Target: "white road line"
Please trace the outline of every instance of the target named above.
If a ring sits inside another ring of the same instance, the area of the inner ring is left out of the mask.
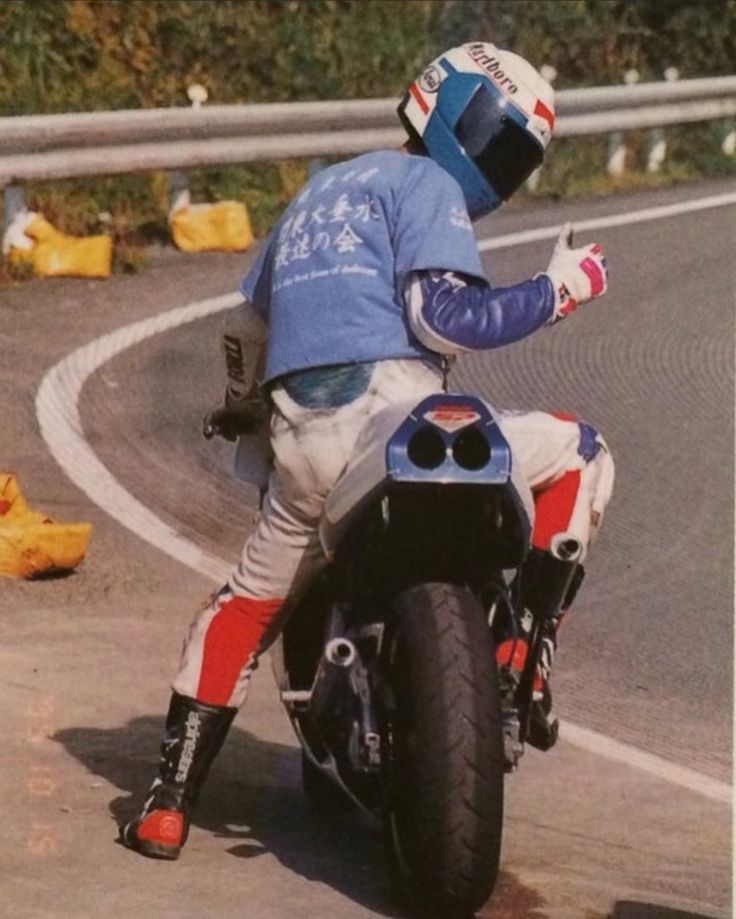
[[[128,492],[102,464],[84,437],[78,405],[83,385],[94,372],[119,353],[157,334],[237,305],[241,298],[238,294],[226,294],[177,308],[123,327],[73,351],[46,374],[36,395],[36,410],[42,435],[51,453],[68,476],[93,502],[134,533],[187,566],[221,584],[230,572],[230,566],[224,561],[205,552],[162,521]],[[565,722],[563,735],[569,743],[725,804],[732,803],[732,790],[730,785],[585,728]],[[574,224],[579,231],[653,220],[736,203],[735,194],[724,194],[616,215],[580,221]],[[555,237],[559,231],[558,225],[482,240],[478,246],[483,251]]]
[[[733,789],[729,784],[644,751],[631,745],[620,742],[598,732],[564,721],[560,728],[561,739],[577,747],[616,762],[620,763],[695,792],[703,796],[722,803],[731,804],[733,799]]]
[[[723,194],[661,206],[642,209],[632,212],[610,215],[573,222],[575,232],[615,227],[665,218],[728,205],[736,204],[736,192]],[[562,222],[554,225],[507,234],[503,236],[484,239],[479,242],[479,251],[489,251],[557,237]]]
[[[184,564],[221,584],[230,573],[230,566],[205,552],[162,521],[121,486],[98,458],[84,437],[78,405],[83,384],[96,370],[122,351],[159,333],[237,305],[243,299],[239,294],[232,293],[187,305],[123,327],[75,350],[49,371],[44,378],[36,396],[36,410],[42,435],[55,459],[75,484],[96,504],[133,532]]]

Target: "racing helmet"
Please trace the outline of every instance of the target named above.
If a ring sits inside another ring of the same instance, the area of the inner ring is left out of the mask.
[[[512,195],[541,164],[554,127],[554,92],[550,84],[523,57],[489,43],[475,42],[452,48],[433,61],[409,88],[398,109],[399,116],[410,137],[419,139],[430,157],[451,174],[461,186],[471,218],[475,219],[494,210]]]

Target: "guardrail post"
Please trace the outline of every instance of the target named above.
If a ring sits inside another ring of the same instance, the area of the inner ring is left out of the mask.
[[[190,202],[189,185],[187,173],[181,170],[174,170],[168,173],[169,183],[169,200],[170,210],[172,213],[181,208],[188,206]]]
[[[647,149],[647,171],[651,173],[659,171],[666,157],[667,147],[666,137],[664,128],[660,127],[655,127],[650,131]],[[679,70],[675,67],[667,67],[664,72],[664,77],[667,82],[676,82],[679,78]]]
[[[185,171],[179,170],[169,172],[169,193],[170,211],[172,212],[182,207],[188,206],[190,202],[188,177]],[[192,84],[187,87],[186,93],[191,103],[191,108],[198,111],[208,99],[208,90],[200,84]]]
[[[557,76],[557,70],[552,65],[544,64],[540,68],[540,75],[552,85]],[[531,174],[526,183],[527,189],[531,192],[535,192],[539,185],[541,170],[541,166]]]
[[[4,203],[2,219],[2,237],[10,225],[18,214],[27,209],[27,205],[23,186],[19,185],[9,184],[3,189]]]
[[[610,135],[609,142],[609,148],[607,168],[609,175],[616,177],[620,177],[624,173],[626,166],[626,156],[627,152],[623,132],[617,131]],[[623,82],[627,85],[633,85],[639,81],[639,72],[634,69],[629,69],[623,76]]]
[[[736,122],[732,121],[727,121],[721,145],[722,152],[728,156],[732,156],[736,155]]]

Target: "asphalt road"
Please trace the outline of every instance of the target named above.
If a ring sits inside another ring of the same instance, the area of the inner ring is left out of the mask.
[[[356,917],[393,914],[376,834],[353,817],[329,826],[312,816],[299,791],[298,753],[268,676],[255,679],[253,694],[213,772],[185,856],[175,866],[146,861],[114,845],[112,817],[129,815],[155,764],[157,736],[183,629],[211,584],[124,530],[71,485],[48,455],[36,427],[33,399],[43,373],[75,347],[137,318],[233,289],[248,259],[237,256],[163,254],[143,275],[100,282],[36,282],[0,292],[5,465],[16,468],[32,503],[64,519],[91,519],[96,526],[89,559],[75,576],[54,582],[1,582],[3,710],[10,741],[0,785],[9,803],[0,853],[4,908],[9,916],[159,916]],[[505,407],[565,408],[600,426],[617,461],[616,491],[573,618],[565,628],[554,694],[562,717],[710,778],[731,780],[733,488],[733,255],[736,209],[732,206],[580,235],[604,243],[612,273],[611,293],[570,320],[519,345],[461,361],[454,383]],[[548,755],[531,752],[510,782],[502,883],[487,916],[640,919],[731,916],[730,809],[701,795],[565,742]],[[84,436],[121,484],[180,533],[218,557],[234,560],[250,524],[254,496],[230,478],[231,448],[198,439],[199,418],[221,393],[216,364],[218,316],[172,330],[125,351],[94,374],[81,394]],[[516,208],[478,228],[480,237],[727,191],[725,183],[708,184],[555,207]],[[490,253],[486,260],[497,283],[511,282],[545,267],[552,243],[538,242]]]

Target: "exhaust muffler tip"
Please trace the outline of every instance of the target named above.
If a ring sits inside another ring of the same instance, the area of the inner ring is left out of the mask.
[[[552,539],[550,545],[550,551],[553,556],[559,560],[565,562],[578,562],[582,557],[584,549],[582,542],[576,537],[569,533],[562,532],[556,534]]]
[[[325,647],[324,656],[327,661],[335,666],[343,668],[351,667],[356,657],[356,648],[352,641],[343,637],[338,637],[329,641]]]

